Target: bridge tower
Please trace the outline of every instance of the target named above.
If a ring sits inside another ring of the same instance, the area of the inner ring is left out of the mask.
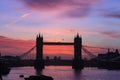
[[[37,69],[44,69],[44,65],[45,66],[44,64],[43,53],[43,37],[39,35],[41,34],[39,34],[36,39],[36,54],[35,67]]]
[[[82,59],[82,37],[78,36],[80,35],[78,33],[77,35],[74,39],[74,57],[72,67],[74,69],[79,69],[80,70],[84,68],[84,63]]]

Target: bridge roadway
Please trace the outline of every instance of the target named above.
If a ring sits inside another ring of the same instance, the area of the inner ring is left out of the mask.
[[[47,45],[74,45],[74,43],[70,42],[45,42],[42,44]]]

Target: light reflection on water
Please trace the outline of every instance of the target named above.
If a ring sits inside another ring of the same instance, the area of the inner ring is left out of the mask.
[[[26,77],[30,76],[31,75],[38,75],[43,74],[48,76],[52,76],[54,79],[55,80],[120,80],[120,71],[110,70],[101,69],[93,68],[85,68],[81,71],[75,71],[69,66],[48,66],[42,71],[37,71],[33,69],[35,68],[31,67],[22,67],[12,68],[10,72],[11,73],[6,76],[3,76],[3,80],[24,80],[23,78],[19,78],[19,74],[20,76],[21,74],[25,76]]]

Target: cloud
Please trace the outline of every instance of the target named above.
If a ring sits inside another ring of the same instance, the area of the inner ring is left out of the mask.
[[[105,17],[114,18],[120,18],[120,14],[110,13],[112,14],[108,14],[104,15]]]
[[[2,36],[0,36],[0,51],[3,53],[9,54],[10,52],[11,55],[14,54],[18,55],[23,53],[30,49],[30,48],[36,44],[34,43],[36,42],[32,41],[27,40],[29,41],[26,40],[18,40],[9,38]]]
[[[72,4],[73,0],[68,0],[70,1],[64,0],[22,0],[24,3],[25,1],[25,3],[28,7],[36,10],[37,9],[52,9],[61,8],[61,5],[66,6]]]
[[[22,15],[21,18],[24,18],[30,15],[29,13],[26,13]]]
[[[70,6],[73,7],[77,7],[86,6],[97,2],[101,0],[22,0],[25,4],[26,5],[31,8],[42,9],[53,9],[57,8],[55,9],[61,8],[65,8],[69,6],[70,8]]]
[[[101,33],[101,34],[114,38],[120,38],[120,34],[114,31],[103,31],[99,33]]]
[[[120,4],[119,6],[120,0],[104,0],[103,2],[102,11],[101,9],[102,13],[101,13],[103,17],[112,18],[120,18]]]
[[[120,10],[118,11],[107,12],[103,14],[104,17],[113,18],[120,18]]]
[[[11,25],[15,24],[20,21],[29,16],[31,14],[29,13],[25,13],[23,14],[17,18],[10,22],[5,25],[7,27],[11,26]]]
[[[89,15],[90,11],[90,7],[86,6],[85,8],[85,6],[81,8],[78,8],[71,10],[65,12],[65,16],[70,17],[77,17],[75,18],[79,17],[77,18],[81,17],[84,17],[88,15]]]
[[[63,14],[69,17],[82,17],[88,15],[90,11],[91,7],[91,5],[101,0],[22,0],[22,1],[25,5],[26,7],[31,9],[32,10],[39,10],[37,11],[42,10],[53,11],[54,10],[58,11],[62,10]]]
[[[77,33],[79,31],[75,29],[67,29],[66,32],[73,33]]]

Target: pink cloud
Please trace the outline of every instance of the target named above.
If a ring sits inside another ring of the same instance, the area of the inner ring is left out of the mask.
[[[65,16],[70,17],[84,17],[88,15],[90,11],[90,7],[86,6],[85,8],[85,6],[81,8],[75,8],[77,9],[70,10],[66,12],[65,11]]]
[[[16,24],[16,23],[21,21],[30,15],[30,13],[25,13],[23,14],[17,18],[10,22],[4,25],[7,27],[10,27],[12,25]]]
[[[114,38],[120,38],[120,34],[116,32],[112,31],[104,31],[100,32],[101,34]]]
[[[91,8],[91,4],[92,5],[102,0],[22,0],[25,5],[25,7],[26,5],[28,9],[29,8],[33,10],[45,10],[49,11],[58,10],[62,10],[63,15],[70,17],[82,17],[88,15],[91,9],[90,6]]]
[[[0,51],[4,54],[12,54],[10,55],[14,54],[19,55],[25,52],[31,48],[31,47],[35,45],[35,42],[34,41],[20,40],[13,39],[1,36],[0,37]]]
[[[77,7],[85,6],[98,2],[102,0],[22,0],[25,4],[26,5],[29,7],[39,9],[48,9],[61,8],[65,8],[65,6],[69,6],[70,8],[70,6],[74,7],[72,6]]]
[[[76,33],[79,32],[75,29],[69,29],[68,31],[72,33]]]

